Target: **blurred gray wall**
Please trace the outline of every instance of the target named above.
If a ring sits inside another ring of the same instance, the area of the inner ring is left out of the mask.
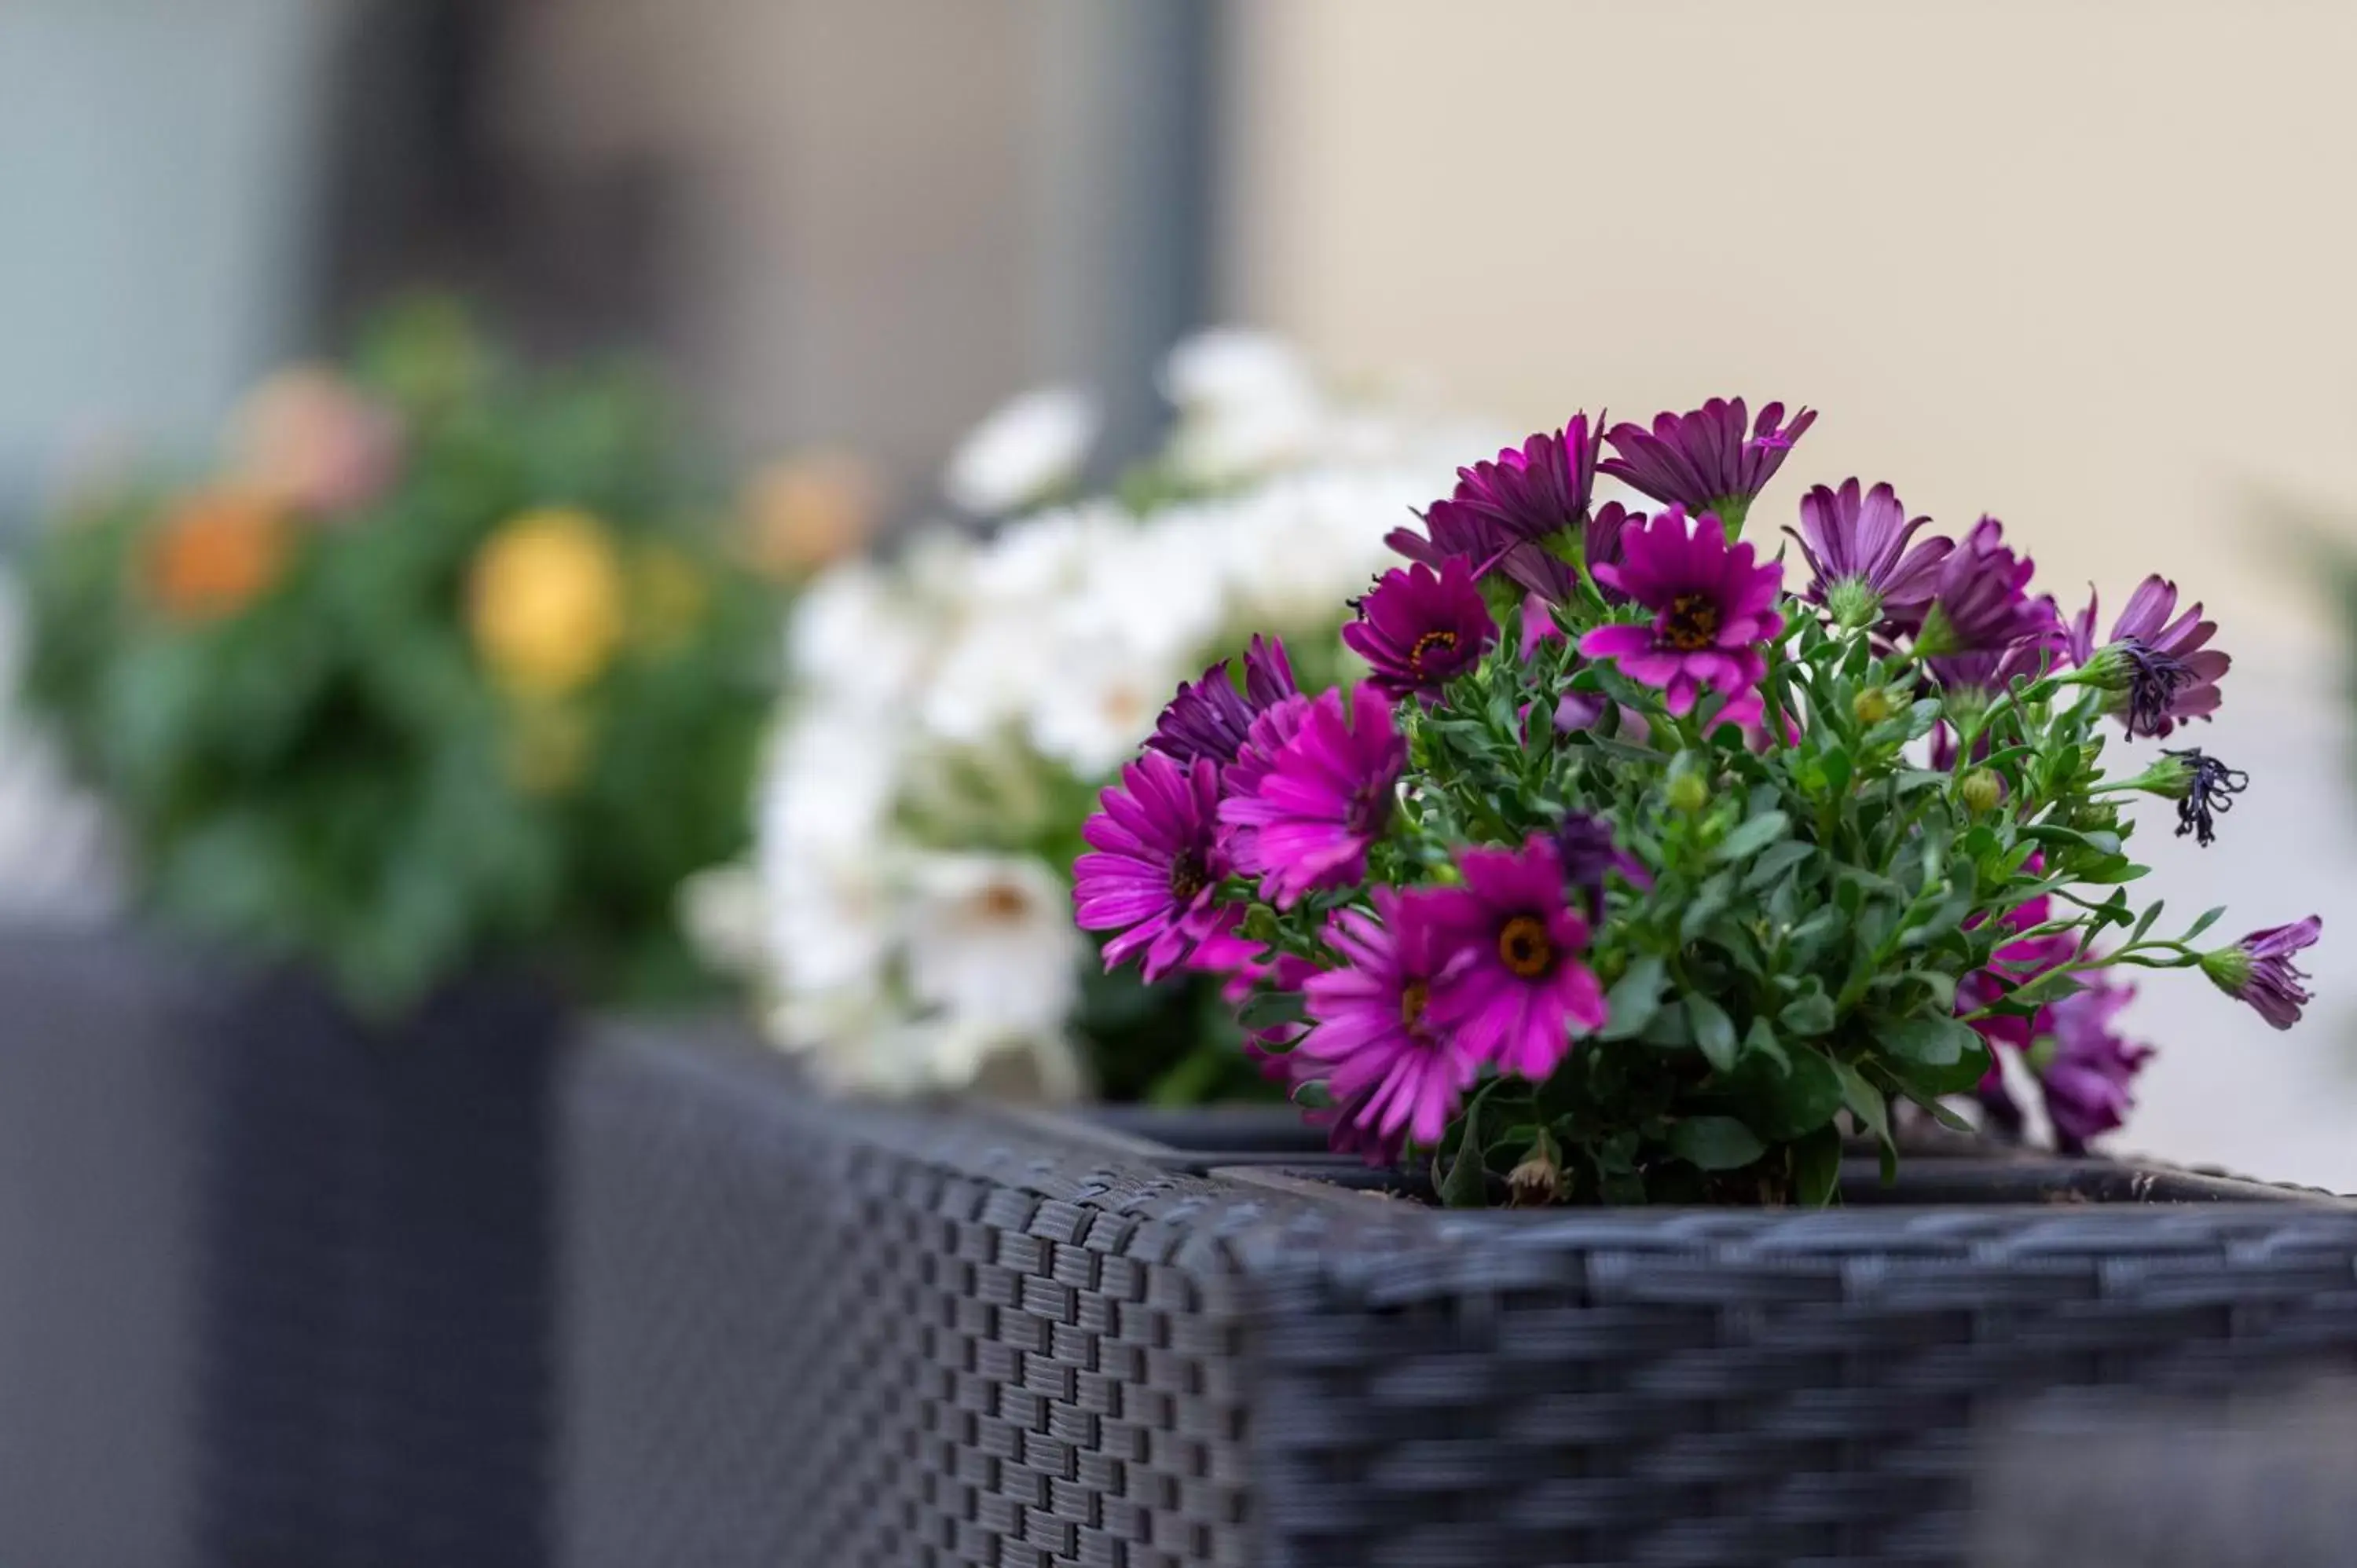
[[[302,318],[324,54],[345,7],[339,0],[6,0],[0,4],[0,517],[28,502],[65,472],[132,446],[185,443],[205,433],[241,387],[294,340]]]

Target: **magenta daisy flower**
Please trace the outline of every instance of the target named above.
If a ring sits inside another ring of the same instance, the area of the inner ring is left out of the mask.
[[[1451,503],[1495,523],[1510,540],[1535,542],[1578,524],[1587,517],[1600,446],[1601,433],[1591,434],[1588,417],[1581,412],[1558,431],[1535,433],[1519,448],[1503,448],[1494,460],[1460,467]]]
[[[1867,626],[1880,621],[1896,630],[1910,631],[1920,626],[1935,591],[1939,565],[1954,548],[1953,542],[1937,536],[1909,547],[1914,534],[1931,521],[1927,516],[1909,520],[1891,486],[1881,483],[1861,495],[1860,482],[1853,477],[1837,491],[1824,486],[1813,487],[1801,502],[1802,531],[1794,535],[1813,573],[1806,596],[1829,610],[1843,626]]]
[[[1436,569],[1421,564],[1386,573],[1371,593],[1358,602],[1358,619],[1342,628],[1342,641],[1368,661],[1372,683],[1392,700],[1432,696],[1450,681],[1472,669],[1498,638],[1497,628],[1469,565],[1460,558],[1451,558]]]
[[[1282,640],[1254,636],[1246,653],[1244,690],[1238,693],[1224,659],[1210,667],[1197,682],[1182,683],[1158,719],[1156,733],[1145,744],[1184,763],[1205,756],[1222,764],[1233,760],[1254,717],[1297,690]]]
[[[1914,646],[1926,658],[2003,650],[2027,639],[2051,637],[2059,628],[2059,614],[2050,596],[2029,597],[2028,588],[2035,563],[2004,544],[2001,522],[1985,515],[1958,546],[1941,559],[1929,605]]]
[[[1458,1050],[1533,1081],[1543,1080],[1570,1049],[1570,1034],[1600,1028],[1608,1017],[1603,988],[1578,957],[1588,940],[1588,924],[1567,903],[1564,867],[1553,840],[1534,834],[1521,850],[1467,848],[1456,857],[1463,886],[1432,889],[1427,897],[1448,958],[1429,1006],[1435,1026],[1453,1031]]]
[[[1688,714],[1705,689],[1737,698],[1764,679],[1766,663],[1759,644],[1781,634],[1785,623],[1776,608],[1781,568],[1774,562],[1756,565],[1750,543],[1732,543],[1707,518],[1692,522],[1674,506],[1622,535],[1623,561],[1594,567],[1596,577],[1655,614],[1652,625],[1609,624],[1588,631],[1578,645],[1582,656],[1612,659],[1628,677],[1663,689],[1672,714]]]
[[[2136,987],[2091,979],[2089,987],[2040,1008],[2031,1057],[2058,1144],[2066,1154],[2081,1154],[2091,1140],[2123,1125],[2133,1105],[2132,1080],[2154,1053],[2150,1047],[2126,1039],[2116,1031],[2116,1015],[2136,998]]]
[[[2109,642],[2098,648],[2093,641],[2098,605],[2093,588],[2088,605],[2069,624],[2069,651],[2082,669],[2110,670],[2116,694],[2113,711],[2133,736],[2167,738],[2181,720],[2211,717],[2220,703],[2218,682],[2231,666],[2230,655],[2206,646],[2218,628],[2203,618],[2199,602],[2172,620],[2179,596],[2175,585],[2153,574],[2141,582],[2114,626]]]
[[[1632,423],[1613,426],[1605,436],[1616,456],[1598,464],[1599,471],[1615,476],[1645,495],[1694,514],[1714,514],[1730,533],[1738,531],[1750,503],[1778,470],[1793,444],[1813,424],[1816,414],[1803,408],[1787,424],[1781,402],[1766,405],[1752,424],[1743,399],[1712,399],[1697,411],[1657,415],[1651,430]]]
[[[1286,908],[1314,888],[1355,883],[1364,877],[1366,852],[1389,823],[1399,778],[1406,766],[1406,744],[1394,726],[1389,703],[1370,683],[1350,691],[1330,690],[1309,703],[1296,732],[1262,771],[1249,775],[1250,791],[1242,793],[1232,778],[1230,796],[1219,804],[1218,818],[1234,829],[1227,843],[1237,871],[1262,875],[1261,895]]]
[[[1153,982],[1188,960],[1199,944],[1219,932],[1224,913],[1212,900],[1218,884],[1229,868],[1215,831],[1221,774],[1209,757],[1184,764],[1152,751],[1124,768],[1121,783],[1101,793],[1101,811],[1083,824],[1083,837],[1093,849],[1075,861],[1073,895],[1076,921],[1084,929],[1120,933],[1106,943],[1103,955],[1107,972],[1142,952],[1144,977]]]
[[[2313,915],[2293,924],[2255,931],[2232,946],[2201,955],[2201,968],[2222,992],[2253,1006],[2270,1026],[2281,1031],[2298,1022],[2303,1008],[2314,998],[2304,984],[2309,976],[2291,962],[2293,956],[2315,944],[2320,936],[2321,919]]]
[[[1480,1069],[1480,1060],[1426,1018],[1432,990],[1448,954],[1433,918],[1434,890],[1402,891],[1381,886],[1372,889],[1375,915],[1349,909],[1337,914],[1328,938],[1347,965],[1312,976],[1302,985],[1312,1026],[1296,1046],[1301,1076],[1322,1076],[1342,1113],[1341,1123],[1386,1143],[1437,1144]]]

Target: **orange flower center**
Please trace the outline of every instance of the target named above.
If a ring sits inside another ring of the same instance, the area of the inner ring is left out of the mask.
[[[1720,624],[1720,613],[1717,605],[1706,595],[1685,594],[1674,597],[1664,619],[1662,635],[1672,647],[1682,651],[1696,650],[1712,645]]]
[[[1453,654],[1458,648],[1459,639],[1456,631],[1448,629],[1435,629],[1419,637],[1410,650],[1407,662],[1411,670],[1419,676],[1425,673],[1426,653]]]
[[[1554,963],[1555,954],[1544,922],[1534,916],[1522,915],[1509,919],[1500,929],[1498,943],[1500,957],[1509,970],[1519,978],[1535,978],[1546,972]]]

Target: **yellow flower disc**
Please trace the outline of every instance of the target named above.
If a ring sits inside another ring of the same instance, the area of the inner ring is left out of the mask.
[[[524,697],[554,697],[573,691],[594,680],[609,663],[626,629],[623,574],[610,535],[597,519],[577,510],[546,509],[522,514],[503,526],[478,553],[471,574],[468,609],[469,628],[479,652],[501,685]]]

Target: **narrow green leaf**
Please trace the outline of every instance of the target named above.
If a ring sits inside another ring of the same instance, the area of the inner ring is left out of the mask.
[[[1814,853],[1813,846],[1797,840],[1775,843],[1760,853],[1743,880],[1742,886],[1746,891],[1756,891],[1776,881]]]
[[[1248,998],[1237,1011],[1237,1021],[1246,1030],[1262,1030],[1306,1020],[1306,997],[1296,992],[1263,991]]]
[[[1469,1103],[1462,1118],[1462,1131],[1456,1155],[1438,1185],[1438,1194],[1445,1208],[1481,1208],[1487,1200],[1484,1124],[1489,1092],[1500,1079],[1492,1079]]]
[[[1804,1208],[1825,1208],[1837,1198],[1842,1142],[1838,1129],[1829,1122],[1792,1145],[1791,1155],[1795,1201]]]
[[[1714,859],[1720,862],[1738,861],[1759,852],[1783,836],[1789,831],[1790,818],[1781,811],[1770,811],[1743,823],[1727,835],[1714,851]]]
[[[1831,1062],[1841,1082],[1843,1104],[1871,1133],[1887,1145],[1890,1143],[1887,1097],[1883,1091],[1874,1086],[1854,1064],[1834,1058]]]
[[[1695,1043],[1715,1069],[1725,1072],[1734,1066],[1737,1057],[1737,1038],[1732,1023],[1726,1012],[1712,999],[1698,993],[1686,996],[1684,1004],[1695,1036]]]
[[[1671,1128],[1666,1141],[1673,1153],[1706,1171],[1738,1169],[1754,1163],[1767,1151],[1760,1139],[1740,1122],[1731,1117],[1706,1115],[1683,1118]]]
[[[2133,945],[2141,940],[2152,927],[2165,908],[2165,900],[2157,900],[2145,909],[2133,927],[2127,940],[2127,945]]]
[[[2205,932],[2222,918],[2226,911],[2226,906],[2219,906],[2205,911],[2185,932],[2180,940],[2190,944]]]

